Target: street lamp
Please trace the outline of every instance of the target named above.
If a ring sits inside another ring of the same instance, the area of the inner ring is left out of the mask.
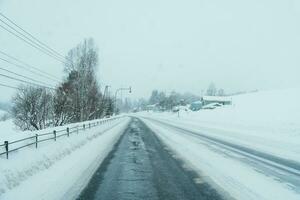
[[[125,91],[126,90],[130,92],[128,93],[132,93],[132,89],[131,86],[127,88],[118,88],[115,93],[115,110],[114,108],[116,114],[117,104],[117,95],[119,91]]]

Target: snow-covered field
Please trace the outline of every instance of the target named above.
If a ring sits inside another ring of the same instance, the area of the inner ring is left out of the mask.
[[[27,199],[33,200],[48,199],[74,199],[88,182],[89,179],[102,161],[111,150],[118,139],[129,122],[129,118],[125,117],[106,123],[100,125],[82,132],[72,134],[70,137],[61,137],[56,142],[52,141],[47,141],[40,144],[37,150],[33,147],[25,148],[11,154],[9,160],[6,160],[4,156],[0,158],[0,199],[6,200]],[[9,137],[18,138],[20,135],[27,136],[23,133],[15,133]],[[1,125],[9,128],[10,120]],[[8,136],[7,134],[1,134],[1,140],[3,140],[3,135]],[[40,132],[52,131],[50,130],[44,130]],[[11,131],[14,132],[14,128]]]
[[[246,154],[238,152],[237,153],[207,141],[196,138],[182,132],[163,125],[154,121],[157,120],[187,130],[224,141],[271,155],[280,158],[289,160],[300,165],[300,103],[300,89],[290,89],[288,90],[276,90],[245,94],[232,97],[233,105],[221,107],[213,110],[201,110],[197,112],[187,112],[182,110],[179,115],[172,113],[159,113],[145,112],[136,114],[145,121],[148,126],[154,130],[164,143],[191,167],[212,182],[223,192],[236,199],[300,199],[300,186],[299,170],[297,176],[277,169],[261,162],[263,159],[259,161],[248,157]]]

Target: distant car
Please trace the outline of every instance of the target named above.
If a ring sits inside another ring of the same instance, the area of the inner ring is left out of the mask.
[[[212,103],[207,105],[206,105],[201,108],[204,109],[214,109],[223,105],[219,103]]]

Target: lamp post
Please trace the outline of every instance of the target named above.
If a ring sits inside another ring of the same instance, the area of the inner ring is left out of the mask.
[[[131,86],[127,88],[118,88],[115,93],[115,104],[114,109],[116,114],[117,104],[117,95],[119,91],[124,91],[128,90],[130,94],[131,92],[132,94],[132,90]]]

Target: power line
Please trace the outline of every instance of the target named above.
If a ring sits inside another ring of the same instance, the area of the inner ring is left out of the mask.
[[[0,87],[1,86],[13,89],[17,89],[18,91],[19,88],[12,86],[0,83]]]
[[[66,59],[65,57],[52,48],[50,47],[46,44],[42,42],[34,36],[27,31],[22,28],[22,27],[17,24],[12,20],[6,16],[2,13],[0,13],[0,15],[12,24],[21,30],[26,34],[36,41],[37,42],[51,51],[57,55],[65,59]]]
[[[34,82],[38,82],[40,84],[46,84],[47,86],[47,83],[42,82],[31,78],[20,74],[14,72],[1,67],[0,66],[0,70],[4,71],[17,76],[27,79]]]
[[[0,50],[0,54],[2,54],[8,57],[13,60],[17,61],[17,62],[22,64],[24,65],[26,65],[21,67],[24,68],[30,68],[35,70],[41,73],[46,75],[48,79],[56,81],[60,81],[60,79],[55,76],[52,75],[39,69],[38,68],[28,64],[8,54]],[[8,62],[9,61],[0,58],[0,59],[6,61],[4,62]],[[8,63],[12,64],[11,62]],[[26,67],[24,66],[28,66]],[[31,70],[30,72],[32,72]],[[55,79],[57,80],[54,80]]]
[[[4,59],[0,57],[0,61],[1,60],[15,66],[19,68],[25,69],[25,70],[29,71],[34,74],[45,77],[46,78],[50,79],[49,77],[46,76],[40,73],[36,73],[36,72],[29,69],[21,65],[16,64],[8,60]],[[51,79],[51,80],[55,80],[53,79]]]
[[[37,45],[33,43],[28,41],[22,37],[10,30],[5,27],[6,26],[0,25],[1,29],[2,28],[11,34],[23,41],[34,48],[38,50],[51,57],[60,62],[62,62],[62,63],[67,65],[67,63],[59,58],[58,58],[51,53],[48,52],[41,48],[37,46],[35,46]]]
[[[0,17],[0,21],[8,27],[13,30],[27,40],[31,43],[35,45],[39,48],[42,49],[48,53],[54,56],[59,59],[64,59],[63,55],[62,58],[60,56],[62,55],[56,55],[56,53],[54,53],[47,48],[46,48],[30,38],[21,32],[15,29],[14,27],[7,23],[3,20]],[[4,27],[2,26],[1,26],[2,28]],[[9,31],[6,29],[5,29],[5,30]]]
[[[55,90],[55,88],[50,87],[42,85],[35,83],[20,79],[10,76],[3,74],[0,73],[0,76],[13,80],[28,84],[33,85],[40,87],[46,88],[48,89]]]

